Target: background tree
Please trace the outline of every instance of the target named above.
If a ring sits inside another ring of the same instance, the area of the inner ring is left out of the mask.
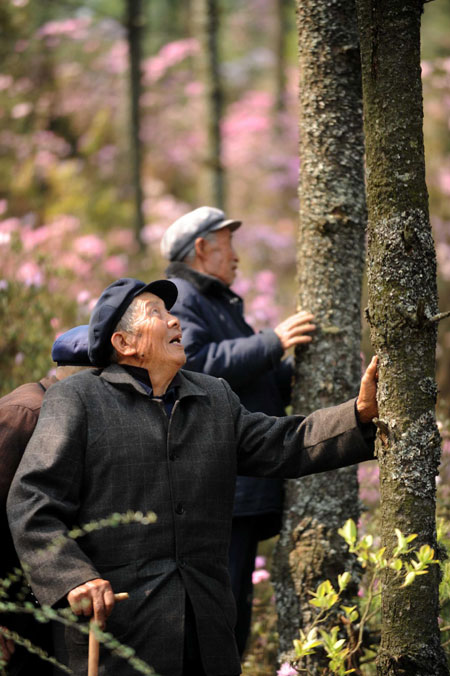
[[[373,346],[379,357],[379,416],[377,450],[380,467],[381,537],[389,555],[395,545],[395,527],[406,534],[418,533],[417,543],[436,547],[435,510],[435,482],[440,456],[440,438],[434,415],[437,391],[434,377],[437,316],[436,265],[428,209],[422,126],[423,117],[420,60],[420,31],[422,0],[357,1],[361,39],[369,226],[369,250],[368,273],[369,297],[368,317]],[[382,637],[378,660],[378,673],[382,675],[437,675],[449,673],[441,646],[438,622],[438,598],[439,570],[437,567],[404,590],[386,573],[382,596]]]
[[[207,146],[204,152],[205,160],[204,160],[206,183],[206,191],[200,186],[200,194],[204,193],[204,201],[220,208],[225,208],[225,177],[222,159],[222,140],[221,125],[223,113],[224,98],[219,55],[219,42],[220,10],[219,0],[193,0],[193,10],[194,34],[198,37],[201,47],[198,58],[204,86],[205,119],[207,131]]]
[[[142,165],[142,157],[140,135],[140,111],[141,81],[141,35],[144,23],[141,0],[126,0],[126,23],[129,54],[130,109],[130,147],[131,153],[135,211],[135,235],[138,242],[142,245],[141,233],[145,224],[142,206],[143,196],[141,175]]]
[[[345,0],[335,0],[331,3],[315,0],[302,0],[297,3],[300,80],[300,103],[299,118],[301,163],[299,193],[300,202],[297,263],[298,277],[298,306],[314,312],[318,328],[311,344],[296,355],[296,383],[293,400],[294,411],[306,414],[318,408],[342,402],[356,394],[361,373],[360,342],[360,301],[364,253],[365,210],[360,66],[355,7]],[[285,500],[283,527],[276,553],[275,588],[278,614],[281,652],[289,650],[300,626],[306,632],[312,617],[309,592],[327,577],[336,581],[337,574],[355,568],[337,531],[349,517],[358,521],[359,507],[356,468],[348,468],[340,471],[288,482]],[[308,659],[308,674],[323,673],[314,656]],[[357,577],[355,572],[353,593]]]

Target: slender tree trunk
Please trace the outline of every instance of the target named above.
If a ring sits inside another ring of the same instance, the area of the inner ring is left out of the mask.
[[[364,256],[365,209],[360,64],[355,7],[349,0],[298,0],[297,5],[300,82],[300,224],[298,238],[299,307],[310,310],[315,314],[318,327],[311,344],[296,354],[296,383],[293,400],[295,412],[308,413],[318,408],[343,402],[357,394],[361,371],[360,346],[360,298]],[[297,637],[299,627],[307,630],[313,615],[307,591],[313,589],[326,578],[333,580],[344,570],[354,571],[354,592],[358,576],[353,557],[349,556],[337,530],[349,518],[358,519],[359,509],[356,467],[288,482],[285,504],[283,528],[275,556],[275,587],[278,612],[281,656],[292,648],[292,640]],[[311,674],[323,673],[318,663],[319,658],[312,656],[305,665]]]
[[[135,235],[138,242],[142,247],[141,233],[144,226],[144,217],[142,209],[143,195],[141,177],[142,157],[140,135],[140,106],[141,84],[141,36],[143,23],[142,4],[141,0],[128,0],[126,5],[127,11],[126,22],[129,51],[130,97],[130,133],[135,211]]]
[[[198,36],[202,46],[200,58],[201,62],[202,78],[205,88],[205,98],[207,137],[207,147],[205,160],[206,180],[205,201],[225,210],[225,178],[222,160],[222,146],[221,123],[223,113],[224,97],[219,58],[219,0],[192,0],[194,13],[194,31]]]
[[[369,223],[369,260],[368,269],[369,299],[368,316],[373,346],[379,357],[379,425],[377,451],[379,460],[382,521],[382,542],[390,553],[397,542],[393,530],[398,527],[404,534],[418,533],[417,544],[436,547],[435,518],[435,481],[440,455],[440,437],[436,426],[434,410],[437,391],[434,378],[436,333],[437,298],[435,253],[429,220],[422,129],[423,116],[420,64],[420,28],[422,5],[421,0],[357,0],[362,56]],[[439,570],[437,566],[403,590],[389,573],[384,579],[382,602],[382,639],[377,664],[380,675],[437,676],[449,673],[441,646],[437,619]]]
[[[286,107],[286,84],[287,38],[289,26],[288,17],[288,11],[291,5],[285,0],[275,0],[276,17],[275,52],[275,109],[276,113],[281,113],[285,111]]]

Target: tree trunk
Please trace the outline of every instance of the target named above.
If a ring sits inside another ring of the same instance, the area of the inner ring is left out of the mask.
[[[142,160],[140,136],[140,106],[141,84],[141,37],[143,21],[142,6],[141,0],[127,0],[127,13],[126,22],[129,52],[130,96],[130,132],[133,182],[135,205],[135,235],[138,242],[142,247],[141,233],[144,226],[144,217],[142,209],[143,195],[141,179],[141,170]]]
[[[339,403],[357,394],[361,371],[360,348],[360,298],[364,257],[365,209],[360,64],[355,7],[349,0],[298,0],[297,7],[300,74],[300,221],[298,244],[299,307],[310,310],[315,314],[318,327],[311,344],[296,354],[296,383],[293,400],[294,410],[306,414],[318,408]],[[279,620],[280,654],[290,651],[300,626],[306,631],[313,617],[308,593],[327,577],[335,581],[338,574],[345,570],[354,571],[353,592],[359,579],[355,564],[337,530],[349,517],[358,520],[359,508],[356,467],[288,482],[282,532],[275,556],[275,587]],[[323,673],[314,655],[305,665],[311,674]]]
[[[435,515],[435,482],[440,456],[440,437],[436,426],[434,410],[437,391],[434,378],[436,333],[437,298],[435,253],[429,220],[422,129],[423,118],[420,61],[420,27],[422,4],[421,0],[357,0],[362,59],[369,223],[369,258],[368,269],[369,299],[368,316],[373,346],[379,357],[379,426],[377,448],[380,467],[380,484],[382,543],[390,553],[396,544],[394,529],[399,528],[404,534],[417,533],[417,547],[425,543],[436,548]],[[439,570],[435,565],[431,571],[403,590],[390,574],[383,579],[381,647],[377,662],[379,675],[437,676],[449,673],[440,640],[437,618]]]
[[[218,41],[219,37],[219,0],[193,0],[194,22],[194,34],[198,35],[202,47],[200,57],[200,64],[205,91],[206,124],[207,128],[207,147],[205,161],[206,188],[203,192],[202,199],[214,206],[225,209],[225,179],[222,161],[222,142],[221,125],[224,99],[222,81],[220,70]]]
[[[275,41],[275,109],[276,113],[283,113],[286,108],[286,85],[287,39],[289,27],[288,16],[288,12],[290,8],[290,3],[288,4],[287,0],[275,0],[276,17],[275,28],[276,26]]]

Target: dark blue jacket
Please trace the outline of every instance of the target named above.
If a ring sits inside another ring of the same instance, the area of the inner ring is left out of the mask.
[[[249,411],[257,411],[276,416],[285,415],[285,406],[289,403],[292,374],[292,364],[288,361],[281,361],[283,350],[277,335],[270,329],[256,333],[244,320],[242,299],[216,278],[208,275],[200,274],[183,263],[176,262],[170,264],[166,272],[168,277],[177,285],[179,296],[171,312],[180,319],[183,332],[183,343],[187,357],[186,368],[225,379]],[[236,488],[234,515],[280,514],[282,506],[282,480],[238,477]],[[262,536],[269,537],[273,532],[264,532]]]

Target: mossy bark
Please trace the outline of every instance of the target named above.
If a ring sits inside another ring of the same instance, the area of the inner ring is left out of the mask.
[[[193,0],[192,6],[194,23],[194,32],[197,36],[201,44],[201,52],[199,58],[199,63],[205,90],[205,116],[207,132],[207,148],[204,160],[204,175],[201,179],[201,184],[205,187],[200,189],[203,200],[207,203],[225,210],[225,174],[222,159],[222,145],[221,122],[223,114],[224,96],[220,67],[219,48],[220,7],[219,0]]]
[[[373,347],[379,358],[379,426],[377,452],[379,461],[382,526],[381,539],[389,554],[397,542],[393,529],[398,528],[405,534],[418,533],[417,546],[427,543],[436,549],[435,516],[435,482],[440,456],[440,439],[435,420],[435,356],[437,299],[435,254],[429,219],[422,130],[423,114],[420,63],[420,28],[422,5],[421,0],[357,0],[362,60],[369,225],[368,275],[369,293],[368,317]],[[382,636],[377,666],[379,675],[437,676],[449,673],[440,641],[438,622],[438,598],[439,568],[433,565],[429,574],[420,577],[409,587],[401,590],[399,583],[389,573],[383,580],[382,607]]]
[[[360,62],[355,6],[347,0],[298,0],[297,8],[300,78],[300,223],[298,237],[298,307],[314,312],[318,328],[311,344],[296,354],[296,382],[293,400],[294,410],[306,414],[318,408],[343,402],[357,394],[361,371],[360,346],[360,300],[364,255],[364,238],[366,218],[364,187],[361,84]],[[337,530],[349,518],[358,519],[359,509],[356,467],[288,482],[282,531],[274,562],[274,581],[279,619],[280,653],[282,658],[290,649],[300,627],[307,630],[313,614],[308,593],[327,577],[334,581],[343,570],[354,571],[354,592],[359,577],[355,564]],[[316,658],[309,658],[306,666],[311,674],[323,673]]]

